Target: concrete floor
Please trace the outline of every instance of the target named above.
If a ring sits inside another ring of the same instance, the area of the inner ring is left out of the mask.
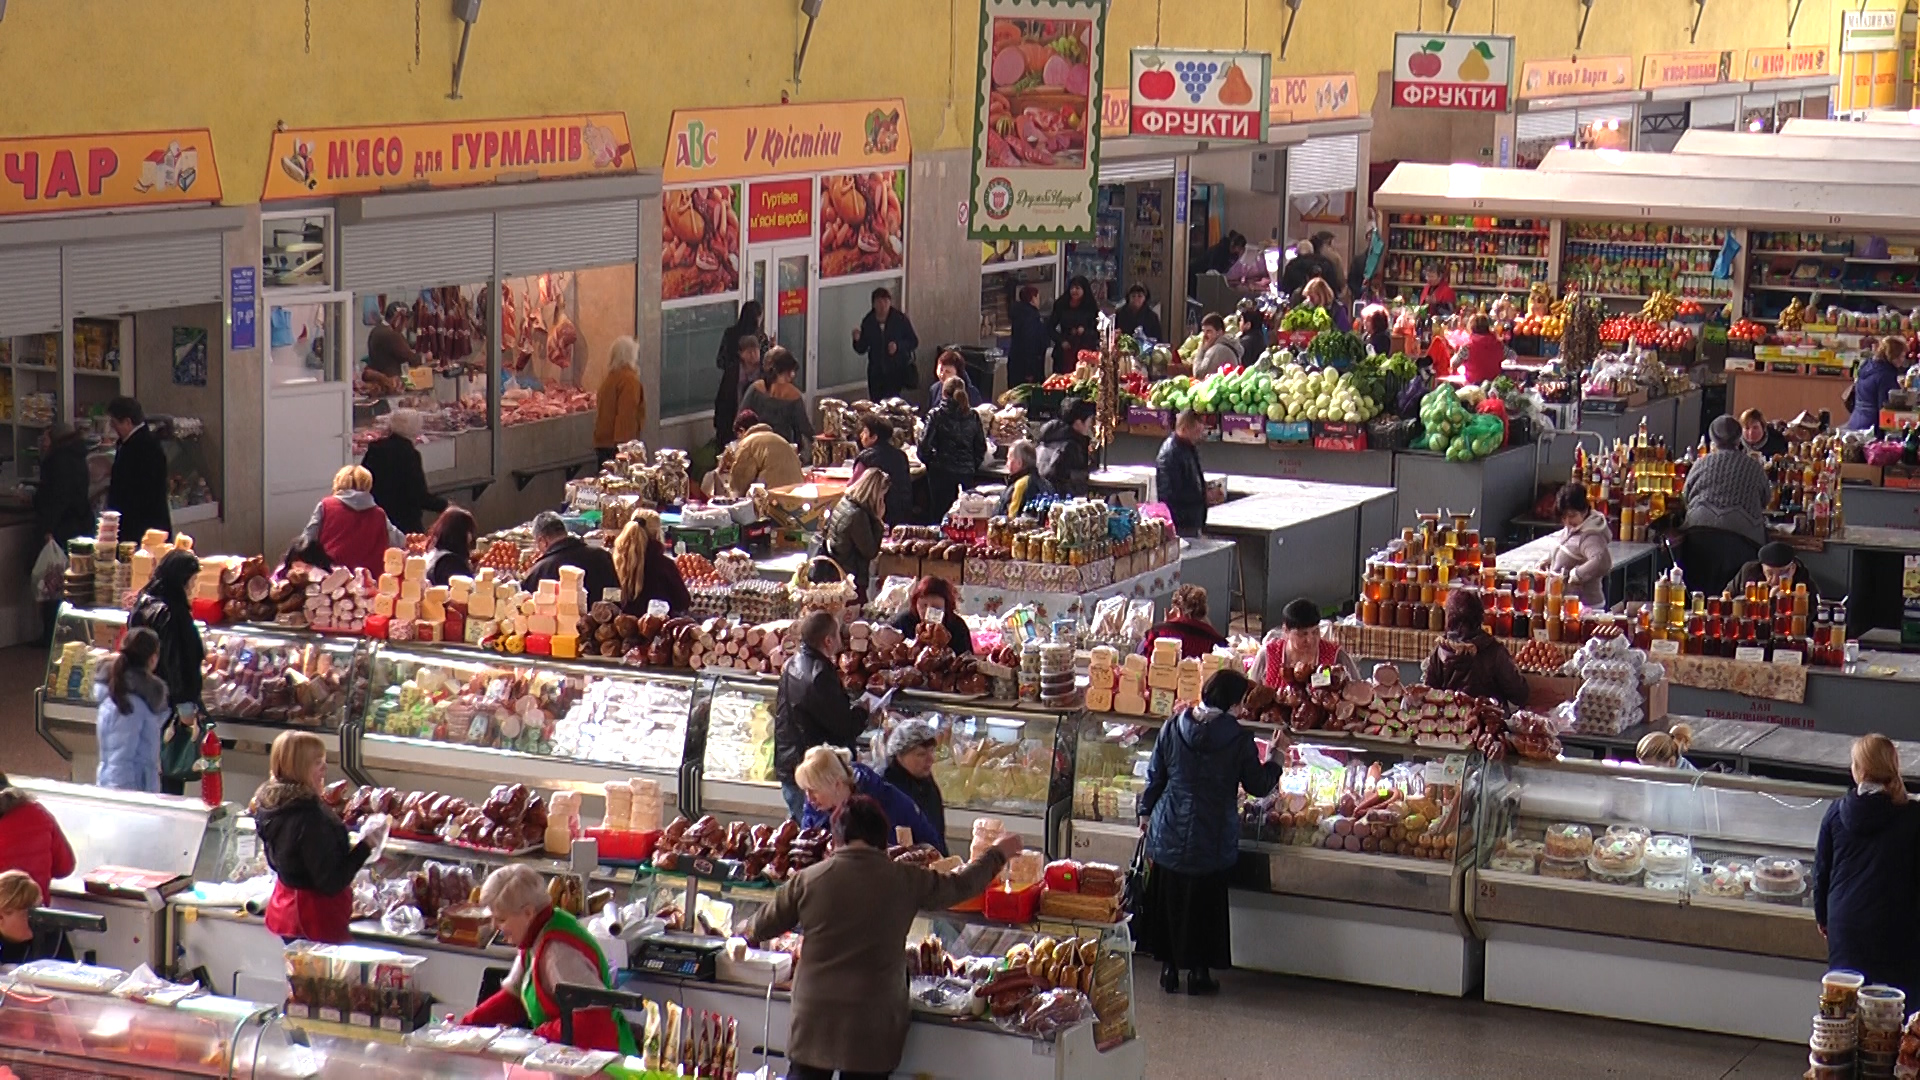
[[[1634,1077],[1640,1080],[1699,1080],[1798,1076],[1805,1070],[1806,1048],[1405,993],[1246,972],[1222,972],[1223,993],[1210,999],[1167,995],[1157,987],[1158,965],[1147,959],[1137,973],[1139,1030],[1147,1045],[1149,1077],[1295,1078],[1344,1076],[1359,1079],[1417,1077],[1421,1080],[1517,1080]],[[69,767],[33,730],[32,691],[44,678],[45,650],[17,646],[0,652],[0,772],[70,779]]]

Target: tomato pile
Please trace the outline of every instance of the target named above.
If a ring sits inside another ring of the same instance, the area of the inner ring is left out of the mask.
[[[1742,319],[1732,325],[1727,334],[1730,341],[1743,341],[1757,344],[1765,340],[1768,330],[1763,324],[1747,319]]]

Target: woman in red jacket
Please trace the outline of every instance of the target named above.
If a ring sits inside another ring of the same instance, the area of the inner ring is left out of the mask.
[[[1490,382],[1500,377],[1507,351],[1505,343],[1494,333],[1490,319],[1484,315],[1477,315],[1471,321],[1471,335],[1465,349],[1455,356],[1454,370],[1463,375],[1465,384],[1476,385]]]
[[[4,774],[0,774],[0,871],[19,870],[29,875],[39,887],[43,896],[51,896],[51,882],[74,874],[76,867],[74,853],[60,826],[52,814],[26,791],[11,785]]]
[[[377,575],[382,571],[387,547],[406,548],[405,534],[392,524],[372,496],[373,475],[363,466],[347,465],[337,471],[332,484],[332,493],[318,503],[302,535],[303,545],[317,542],[335,567],[366,570]]]
[[[1228,640],[1213,627],[1208,618],[1208,600],[1206,590],[1200,586],[1188,584],[1177,587],[1170,601],[1168,619],[1148,629],[1139,651],[1142,656],[1151,656],[1154,642],[1160,638],[1171,638],[1180,642],[1182,659],[1206,656],[1216,647],[1228,644]]]

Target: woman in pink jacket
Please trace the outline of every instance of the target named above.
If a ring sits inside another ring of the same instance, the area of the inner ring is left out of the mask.
[[[1561,489],[1555,499],[1556,513],[1564,528],[1554,535],[1555,544],[1547,568],[1554,573],[1568,575],[1569,590],[1580,599],[1585,610],[1605,610],[1605,582],[1612,568],[1610,548],[1610,528],[1606,517],[1591,510],[1584,485],[1570,482]]]

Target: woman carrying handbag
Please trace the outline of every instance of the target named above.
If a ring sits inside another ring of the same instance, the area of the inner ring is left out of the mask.
[[[200,562],[190,551],[178,549],[168,552],[157,564],[152,577],[137,597],[128,620],[128,629],[144,627],[153,631],[160,641],[156,673],[166,685],[170,716],[162,732],[160,788],[163,794],[183,795],[186,783],[199,778],[199,749],[206,721],[201,701],[204,646],[191,611],[187,588],[200,569]]]

